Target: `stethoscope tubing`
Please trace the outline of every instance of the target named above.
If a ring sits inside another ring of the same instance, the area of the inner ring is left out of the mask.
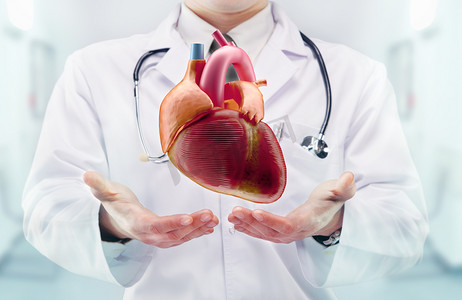
[[[137,128],[139,137],[144,151],[144,156],[139,158],[145,161],[149,161],[154,163],[161,164],[169,161],[166,152],[159,156],[154,156],[150,155],[143,137],[141,124],[140,120],[139,97],[139,76],[141,67],[144,61],[148,58],[156,54],[161,53],[166,53],[170,48],[162,48],[160,49],[152,50],[145,53],[141,56],[136,65],[133,73],[134,87],[135,112],[136,116]]]
[[[313,52],[315,57],[318,62],[322,76],[325,88],[326,98],[326,106],[324,119],[319,131],[319,135],[318,139],[323,139],[326,130],[328,125],[331,113],[332,103],[332,95],[330,82],[326,66],[322,55],[319,49],[314,42],[301,32],[300,33],[303,40],[309,47]]]

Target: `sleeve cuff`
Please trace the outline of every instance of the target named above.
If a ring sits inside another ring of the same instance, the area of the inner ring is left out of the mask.
[[[125,287],[128,287],[134,284],[141,278],[150,262],[155,248],[136,240],[131,240],[125,244],[110,242],[102,242],[103,251],[110,270],[112,274],[119,284]]]
[[[307,239],[300,240],[296,242],[296,246],[299,260],[303,274],[306,280],[316,287],[322,287],[326,282],[331,269],[338,246],[339,245],[332,245],[331,247],[327,247],[319,243],[313,238],[305,238]]]

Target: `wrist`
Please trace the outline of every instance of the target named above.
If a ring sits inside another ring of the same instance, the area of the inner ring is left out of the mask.
[[[101,204],[99,214],[99,224],[101,240],[108,242],[118,242],[124,244],[132,239],[129,237],[120,230],[114,221],[114,220],[106,210]]]
[[[344,206],[342,206],[333,217],[329,223],[325,226],[315,233],[315,235],[325,236],[329,236],[337,230],[341,228],[343,224]]]
[[[342,228],[344,211],[344,206],[342,206],[338,212],[334,216],[330,222],[323,228],[313,235],[313,239],[317,242],[327,247],[335,245],[339,242]]]

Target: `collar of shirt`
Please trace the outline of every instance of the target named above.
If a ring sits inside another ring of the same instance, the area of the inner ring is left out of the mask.
[[[272,3],[270,2],[264,9],[248,20],[231,29],[228,33],[239,47],[243,49],[249,56],[251,61],[255,61],[258,55],[265,45],[272,33],[275,26],[275,21],[272,12]],[[181,11],[177,24],[177,29],[183,39],[188,46],[193,43],[203,43],[207,58],[209,54],[208,51],[213,40],[212,33],[217,29],[199,17],[182,2]]]

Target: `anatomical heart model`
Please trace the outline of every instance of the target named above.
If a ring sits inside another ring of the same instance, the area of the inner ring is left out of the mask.
[[[221,47],[214,52],[206,62],[203,58],[203,44],[192,44],[190,60],[183,80],[170,91],[163,100],[160,110],[159,122],[161,144],[163,152],[167,152],[171,162],[184,174],[199,185],[216,192],[236,196],[253,202],[264,203],[274,202],[281,197],[286,185],[286,168],[282,152],[277,139],[268,125],[261,121],[264,115],[263,98],[258,86],[266,85],[266,81],[256,81],[254,71],[250,60],[246,53],[232,43],[228,43],[220,32],[216,31],[213,36]],[[231,63],[235,67],[240,80],[231,82],[225,84],[226,71]],[[201,49],[202,53],[197,53],[196,49]]]

